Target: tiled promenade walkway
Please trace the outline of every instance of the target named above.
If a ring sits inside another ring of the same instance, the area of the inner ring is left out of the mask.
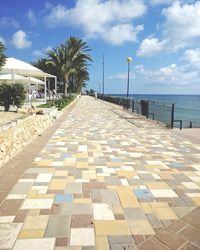
[[[135,249],[143,250],[182,249],[200,249],[200,210],[196,207],[200,206],[200,145],[194,144],[175,135],[169,130],[158,127],[150,123],[142,122],[144,126],[139,128],[122,117],[116,114],[118,110],[114,112],[114,107],[88,97],[82,97],[37,156],[19,179],[0,206],[0,249],[29,250],[44,250],[51,249],[62,250],[66,249],[75,250],[112,250]],[[136,123],[141,123],[135,119]]]

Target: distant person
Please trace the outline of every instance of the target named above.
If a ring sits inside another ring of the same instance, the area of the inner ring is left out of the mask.
[[[95,100],[97,100],[97,92],[95,91],[94,95],[95,93]]]

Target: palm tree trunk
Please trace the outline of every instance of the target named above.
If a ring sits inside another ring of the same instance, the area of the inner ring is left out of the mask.
[[[67,93],[69,93],[67,91],[68,87],[68,83],[66,82],[64,82],[64,96],[67,97]]]
[[[65,75],[64,80],[64,96],[67,97],[68,91],[67,92],[68,89],[68,85],[69,87],[68,83],[68,79]]]

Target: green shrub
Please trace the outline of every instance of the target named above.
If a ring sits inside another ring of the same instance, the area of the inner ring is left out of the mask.
[[[17,108],[21,107],[21,106],[24,102],[26,98],[26,95],[24,87],[22,84],[17,83],[12,85],[13,91],[13,105],[16,106],[17,106]]]
[[[46,104],[42,104],[37,107],[44,108],[50,108],[54,106],[58,108],[58,110],[62,110],[65,107],[71,102],[74,100],[74,97],[70,96],[71,97],[63,97],[62,99],[56,100],[52,100],[47,102]]]
[[[12,86],[8,84],[3,83],[1,84],[0,85],[0,106],[4,106],[5,111],[9,111],[10,105],[12,104],[13,100],[12,90]]]
[[[25,90],[23,86],[23,85],[17,83],[15,84],[9,84],[3,83],[1,84],[0,85],[0,105],[3,106],[5,111],[9,111],[10,106],[13,105],[13,106],[17,106],[17,108],[21,106],[25,100],[26,96],[25,94]]]
[[[70,102],[74,100],[74,97],[70,96],[71,97],[65,97],[61,99],[55,101],[55,106],[59,109],[57,110],[61,110],[70,103]]]

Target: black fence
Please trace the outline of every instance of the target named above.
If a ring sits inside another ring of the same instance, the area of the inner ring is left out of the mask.
[[[149,100],[137,100],[128,98],[103,95],[98,95],[98,98],[121,106],[130,112],[139,114],[146,117],[147,118],[158,121],[164,124],[169,128],[173,128],[175,123],[180,123],[174,119],[174,104],[168,104],[161,102]]]
[[[190,109],[182,107],[176,107],[175,109],[175,113],[176,119],[182,120],[183,129],[184,128],[200,128],[200,110],[196,109]]]

